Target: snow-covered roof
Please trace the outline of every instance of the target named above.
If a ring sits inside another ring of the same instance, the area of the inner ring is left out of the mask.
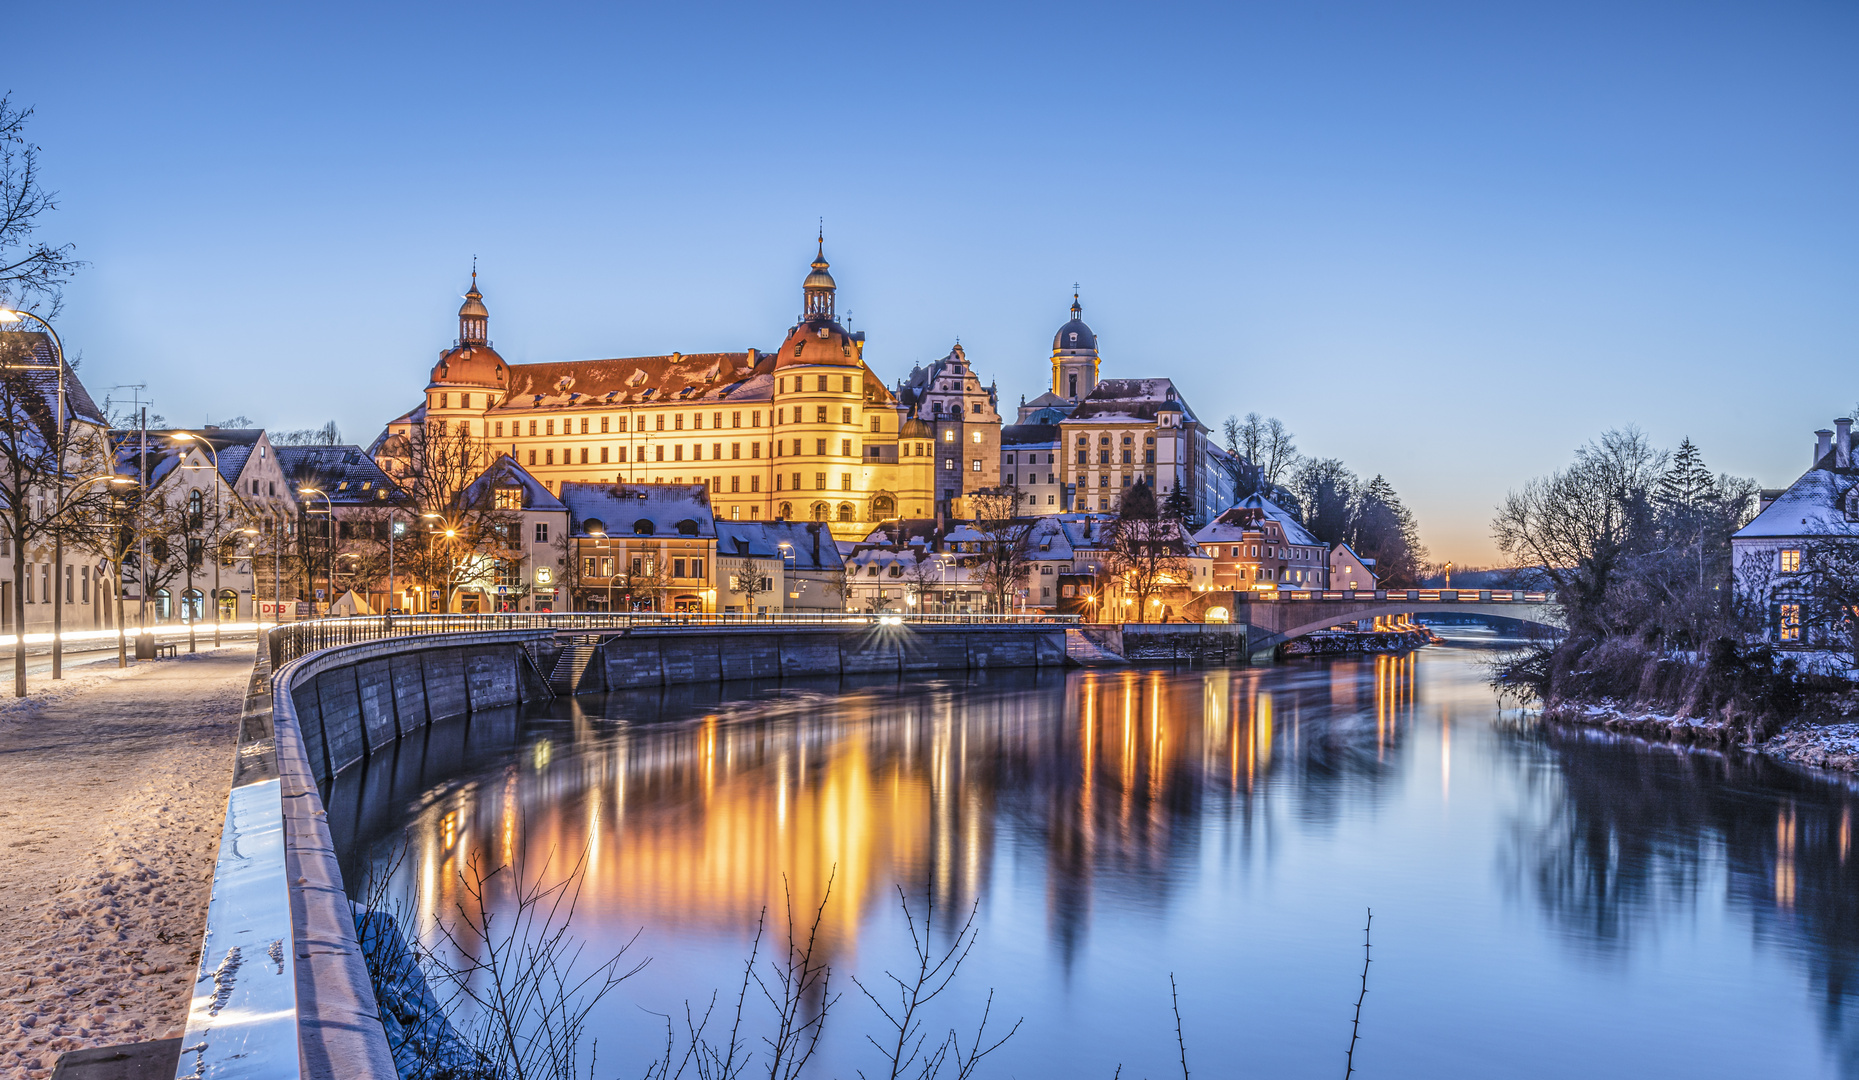
[[[1246,529],[1261,516],[1279,524],[1284,533],[1286,543],[1303,546],[1328,546],[1313,535],[1287,511],[1260,494],[1254,494],[1243,499],[1217,516],[1194,535],[1196,543],[1206,544],[1238,542],[1243,539]]]
[[[1733,536],[1733,540],[1807,537],[1832,533],[1850,534],[1859,531],[1859,524],[1849,519],[1844,508],[1859,496],[1854,490],[1859,484],[1859,470],[1838,470],[1817,466],[1804,474]]]
[[[467,504],[475,504],[488,496],[490,487],[520,487],[524,490],[523,509],[540,511],[559,511],[567,508],[545,485],[522,467],[509,454],[503,454],[465,489],[464,500]]]
[[[362,505],[404,500],[404,493],[358,445],[347,444],[331,446],[293,446],[272,448],[281,469],[295,484],[316,486],[326,493],[334,504]],[[226,471],[226,450],[221,450],[222,473]],[[251,446],[239,448],[249,455]],[[236,479],[236,472],[228,479]]]
[[[1153,422],[1163,407],[1178,407],[1187,423],[1198,423],[1197,419],[1169,378],[1102,380],[1075,408],[1068,419],[1073,422],[1088,420],[1132,420]]]
[[[1001,443],[1003,447],[1035,445],[1048,446],[1056,446],[1060,438],[1060,430],[1055,423],[1029,423],[1003,426],[1001,430]]]
[[[579,536],[600,533],[616,536],[682,536],[712,538],[718,535],[706,489],[702,484],[620,484],[585,482],[563,482],[560,501],[570,513],[570,529]]]

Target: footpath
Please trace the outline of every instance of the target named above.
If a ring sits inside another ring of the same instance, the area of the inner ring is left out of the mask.
[[[230,779],[235,733],[252,664],[250,641],[117,670],[114,660],[71,670],[62,684],[29,677],[30,698],[0,698],[0,1080],[49,1077],[62,1051],[179,1036],[184,1026]],[[10,664],[0,672],[0,692],[11,691]]]

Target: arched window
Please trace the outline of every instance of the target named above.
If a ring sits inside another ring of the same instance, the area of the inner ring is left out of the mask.
[[[838,509],[838,520],[842,522],[851,522],[856,520],[854,509],[850,503],[841,503]]]
[[[158,621],[168,621],[172,616],[172,596],[169,590],[165,588],[156,589],[154,594],[155,614]]]
[[[633,530],[635,535],[649,536],[654,534],[655,530],[655,523],[649,519],[637,519],[633,525]]]
[[[791,503],[784,502],[779,505],[777,516],[780,520],[792,519],[792,507]]]
[[[895,502],[890,496],[878,495],[872,501],[871,519],[879,521],[887,520],[896,516]]]
[[[181,617],[184,622],[198,622],[204,618],[204,602],[205,598],[203,592],[197,589],[188,589],[182,595],[182,608]]]
[[[203,520],[203,494],[198,490],[189,491],[187,499],[187,512],[188,528],[192,530],[201,528]]]
[[[811,508],[811,514],[813,521],[822,522],[829,520],[829,509],[828,505],[822,502],[813,504]]]

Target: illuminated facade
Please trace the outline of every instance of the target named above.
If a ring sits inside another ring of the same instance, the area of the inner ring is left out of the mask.
[[[431,370],[423,404],[391,422],[375,453],[389,473],[404,477],[413,457],[406,442],[418,432],[466,432],[491,455],[506,452],[556,493],[564,482],[703,485],[719,521],[796,520],[829,522],[836,538],[856,539],[884,520],[932,515],[979,487],[999,482],[999,418],[958,349],[936,367],[937,375],[899,398],[866,366],[864,334],[850,332],[836,319],[836,286],[822,247],[803,283],[803,310],[777,349],[508,365],[490,343],[489,314],[475,280],[459,312],[458,338]]]

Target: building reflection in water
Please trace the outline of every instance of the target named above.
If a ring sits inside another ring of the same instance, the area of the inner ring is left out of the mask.
[[[558,703],[551,718],[531,721],[526,743],[506,724],[507,743],[464,736],[500,766],[421,798],[401,873],[420,895],[428,933],[433,911],[451,911],[460,900],[459,870],[474,858],[488,868],[522,859],[528,877],[558,878],[585,852],[584,918],[736,934],[789,903],[808,909],[828,893],[822,936],[834,955],[849,954],[874,906],[893,903],[896,887],[936,883],[938,909],[953,920],[986,891],[997,825],[1004,815],[1043,838],[1051,935],[1069,953],[1088,926],[1093,895],[1107,883],[1147,906],[1164,904],[1174,881],[1170,865],[1200,842],[1196,822],[1203,813],[1235,814],[1244,834],[1270,828],[1255,812],[1275,771],[1311,739],[1305,773],[1377,769],[1399,742],[1415,699],[1412,658],[1377,658],[1366,686],[1361,669],[1349,664],[1288,685],[1270,669],[1218,669],[1190,676],[1131,670],[1039,676],[1014,672],[979,686],[938,682],[901,692],[896,686],[839,692],[783,692],[742,700],[634,693]],[[361,794],[343,848],[366,848],[362,834],[391,832],[391,793]],[[408,761],[370,763],[368,780],[341,783],[424,791],[434,780]],[[1372,760],[1361,755],[1353,725],[1359,695],[1374,700]],[[331,795],[332,813],[343,818],[343,791]],[[355,861],[350,881],[366,875]]]
[[[1848,991],[1859,974],[1859,889],[1852,880],[1850,794],[1771,763],[1499,723],[1483,680],[1460,659],[1449,694],[1421,686],[1434,661],[1409,655],[1306,665],[1162,672],[995,673],[972,681],[691,688],[558,702],[547,716],[489,714],[412,741],[339,779],[329,796],[331,821],[352,890],[401,843],[400,885],[428,919],[458,902],[458,867],[472,857],[496,866],[523,856],[532,875],[553,858],[551,877],[586,853],[579,920],[626,935],[641,925],[700,939],[743,942],[761,913],[812,907],[833,882],[822,931],[831,964],[850,964],[896,890],[934,882],[942,918],[958,922],[1004,865],[1039,881],[1029,900],[1060,970],[1069,972],[1107,911],[1159,919],[1215,865],[1263,875],[1283,845],[1372,825],[1381,805],[1418,796],[1494,822],[1499,892],[1524,897],[1553,935],[1600,953],[1632,950],[1662,918],[1694,908],[1710,883],[1755,925],[1759,940],[1784,942],[1818,993],[1823,1031],[1848,1075],[1859,1076]],[[1378,832],[1374,843],[1399,845],[1404,837]]]

